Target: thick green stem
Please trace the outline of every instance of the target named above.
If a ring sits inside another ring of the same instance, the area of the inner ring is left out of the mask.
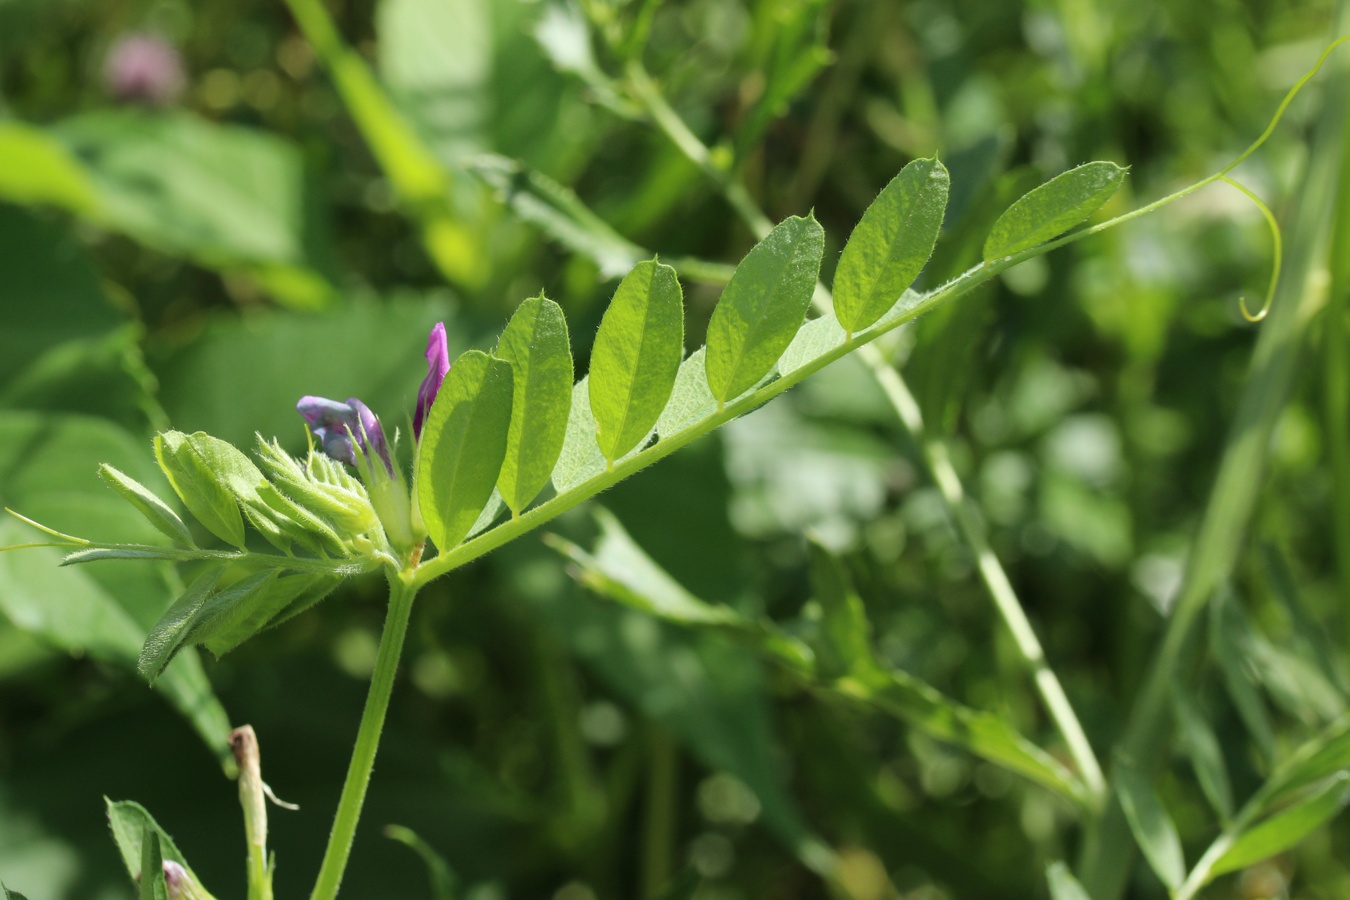
[[[375,668],[360,724],[351,760],[318,878],[311,894],[311,900],[333,900],[337,895],[348,858],[368,786],[392,691],[417,587],[401,576],[391,576],[389,606],[376,660]]]

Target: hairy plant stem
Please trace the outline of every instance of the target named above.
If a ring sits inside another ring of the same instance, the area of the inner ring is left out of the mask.
[[[337,895],[348,858],[368,786],[395,679],[417,586],[409,573],[400,573],[389,577],[390,596],[384,629],[381,636],[375,667],[351,759],[319,874],[310,900],[333,900]]]
[[[919,406],[900,373],[888,363],[876,346],[868,345],[859,349],[859,356],[883,390],[905,430],[921,450],[926,467],[961,534],[978,561],[978,569],[997,610],[1004,621],[1046,707],[1067,746],[1092,803],[1098,806],[1105,798],[1105,778],[1087,736],[1058,679],[1046,660],[1044,650],[1006,573],[988,541],[982,521],[969,504],[945,442],[927,433]],[[713,165],[711,152],[691,131],[669,105],[648,74],[635,62],[626,69],[636,97],[668,139],[709,176],[757,239],[763,239],[772,229],[772,223],[750,196],[744,185]],[[818,311],[827,312],[833,308],[830,290],[818,284],[814,300]]]

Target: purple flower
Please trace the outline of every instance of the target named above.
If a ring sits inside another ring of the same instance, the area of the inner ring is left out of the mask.
[[[437,395],[441,385],[450,368],[446,333],[444,323],[437,323],[432,329],[429,335],[425,356],[428,363],[428,372],[419,389],[416,409],[413,421],[415,439],[420,438],[422,425]]]
[[[152,34],[132,32],[121,36],[110,48],[104,62],[103,78],[107,91],[119,100],[145,103],[153,105],[169,105],[181,95],[186,82],[180,55],[176,49],[163,38]]]
[[[356,398],[350,398],[344,403],[314,396],[304,396],[297,404],[297,410],[307,422],[325,454],[331,458],[353,466],[357,465],[357,446],[365,453],[373,453],[379,457],[391,476],[394,470],[387,443],[378,418],[363,402]]]

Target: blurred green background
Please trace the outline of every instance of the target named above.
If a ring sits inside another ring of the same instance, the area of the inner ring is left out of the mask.
[[[103,460],[157,486],[149,440],[156,429],[202,430],[247,447],[255,431],[303,447],[299,395],[359,396],[394,424],[412,409],[429,325],[446,321],[453,351],[489,345],[517,303],[542,289],[568,311],[579,374],[615,278],[644,255],[734,263],[754,243],[711,181],[653,126],[625,91],[624,57],[639,57],[672,106],[773,220],[813,209],[827,231],[826,275],[863,208],[908,160],[940,151],[954,185],[944,235],[920,285],[932,287],[975,263],[987,227],[1011,199],[1053,174],[1093,158],[1133,167],[1109,213],[1133,208],[1219,169],[1261,132],[1281,96],[1333,36],[1330,0],[1037,1],[589,0],[347,0],[326,5],[350,50],[335,82],[283,1],[0,0],[0,502],[64,530],[117,538],[139,528],[94,475]],[[532,534],[423,592],[343,896],[427,898],[427,873],[409,849],[379,834],[388,822],[412,828],[451,863],[468,898],[644,898],[686,864],[702,875],[701,900],[828,897],[809,864],[823,843],[841,853],[845,883],[857,900],[1044,897],[1044,862],[1074,855],[1070,811],[1038,788],[918,734],[806,694],[731,645],[607,605],[571,580],[564,560]],[[905,375],[991,526],[992,537],[1096,746],[1110,746],[1148,663],[1208,491],[1256,334],[1238,315],[1238,297],[1259,298],[1271,267],[1271,238],[1255,206],[1220,185],[1151,217],[1026,264],[904,331]],[[869,610],[883,658],[1054,747],[1055,739],[936,492],[866,370],[850,359],[600,498],[647,553],[698,597],[788,621],[810,607],[806,531],[843,555]],[[145,803],[219,898],[242,896],[244,847],[235,790],[187,721],[127,669],[143,633],[172,599],[178,576],[140,563],[56,571],[51,551],[0,555],[0,878],[33,900],[133,896],[106,828],[100,796]],[[375,654],[384,585],[371,578],[203,669],[231,720],[258,730],[266,780],[301,811],[272,813],[278,897],[302,896],[317,868]],[[1298,628],[1340,647],[1339,605],[1321,380],[1310,362],[1279,418],[1251,540],[1233,578],[1255,639],[1280,648]],[[1277,897],[1335,898],[1350,894],[1350,832],[1342,824],[1290,856],[1215,887],[1214,897]],[[1240,176],[1287,221],[1324,95],[1315,82]],[[1338,651],[1323,682],[1255,698],[1279,740],[1345,710]],[[1237,788],[1245,794],[1262,771],[1242,710],[1205,694]],[[1189,847],[1204,848],[1212,819],[1180,761],[1160,783]],[[687,277],[688,347],[698,347],[719,286]],[[130,75],[112,64],[127,34],[157,35],[179,56],[137,61]],[[551,527],[588,546],[596,523],[581,509]],[[21,524],[3,522],[0,545],[32,538]],[[1164,896],[1142,869],[1130,896]]]

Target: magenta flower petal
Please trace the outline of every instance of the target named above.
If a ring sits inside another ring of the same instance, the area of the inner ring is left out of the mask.
[[[346,405],[355,411],[357,418],[357,426],[350,431],[363,451],[376,454],[383,462],[388,473],[392,476],[394,469],[387,442],[378,418],[363,402],[356,398],[348,398]]]
[[[182,93],[186,84],[182,61],[178,51],[162,37],[146,33],[128,33],[117,40],[110,48],[104,62],[103,78],[108,92],[118,100],[161,106],[174,102]]]
[[[437,323],[430,332],[425,356],[428,364],[428,372],[419,389],[416,409],[413,424],[415,438],[420,438],[422,425],[437,395],[441,385],[450,368],[446,331],[443,323]]]

